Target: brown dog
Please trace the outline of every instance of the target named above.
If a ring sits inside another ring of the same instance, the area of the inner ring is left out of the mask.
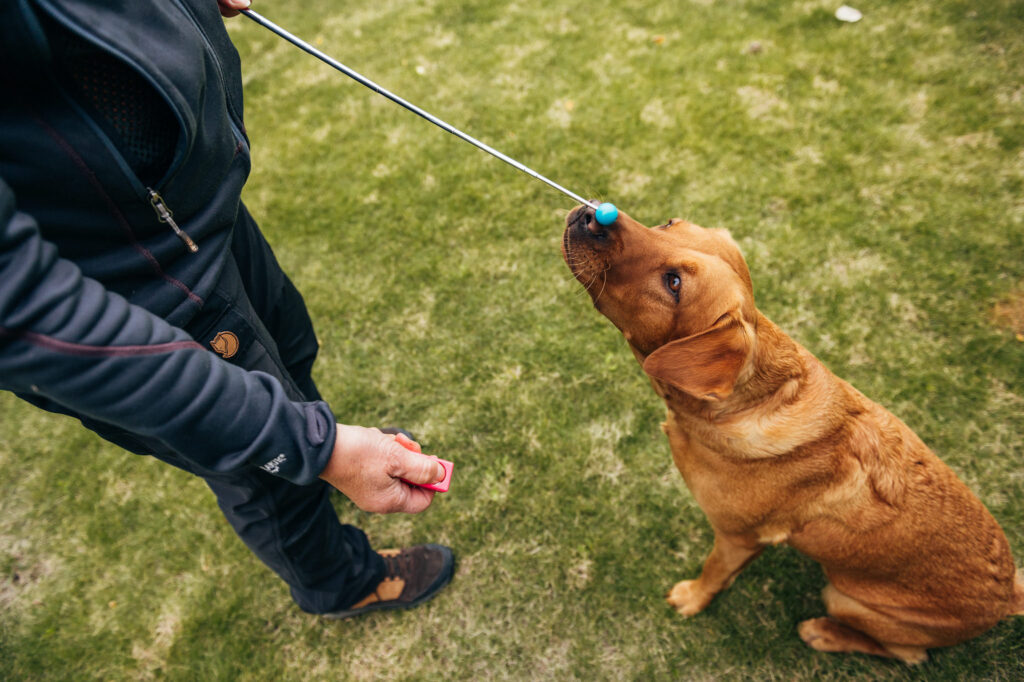
[[[809,646],[822,651],[859,652],[898,658],[911,664],[927,659],[926,648],[955,644],[986,631],[1007,616],[1024,613],[1024,582],[1016,573],[1006,536],[983,505],[904,423],[833,374],[756,309],[749,271],[737,246],[725,230],[708,230],[678,219],[650,229],[621,213],[612,226],[599,226],[590,207],[578,207],[568,216],[562,254],[573,273],[589,292],[596,308],[620,329],[668,409],[664,425],[675,463],[714,529],[715,543],[698,579],[676,583],[667,599],[685,617],[702,611],[766,545],[786,543],[821,563],[830,582],[822,593],[829,616],[801,622],[798,633]]]

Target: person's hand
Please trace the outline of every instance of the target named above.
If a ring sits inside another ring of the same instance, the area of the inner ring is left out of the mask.
[[[394,436],[385,434],[376,429],[338,424],[336,441],[332,455],[320,477],[344,494],[364,511],[384,513],[406,512],[417,513],[427,509],[433,500],[434,492],[406,484],[401,479],[423,484],[436,482],[443,479],[445,474],[443,467],[430,457],[408,449],[399,443]]]
[[[250,0],[217,0],[221,14],[225,17],[231,17],[235,16],[239,13],[238,10],[247,9],[251,4]]]

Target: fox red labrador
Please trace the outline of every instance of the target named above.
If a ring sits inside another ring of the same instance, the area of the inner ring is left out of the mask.
[[[664,429],[677,467],[714,529],[715,542],[698,578],[676,583],[667,599],[684,617],[699,613],[768,545],[786,543],[821,563],[829,582],[823,593],[828,616],[801,622],[798,633],[808,645],[820,651],[869,653],[915,663],[927,659],[926,649],[955,644],[984,632],[1008,616],[1024,614],[1024,587],[1002,529],[975,495],[902,421],[836,376],[756,309],[750,273],[736,244],[725,230],[705,229],[680,219],[649,229],[622,213],[611,226],[598,225],[592,209],[582,205],[569,214],[563,240],[563,258],[600,311],[620,330],[668,409]]]

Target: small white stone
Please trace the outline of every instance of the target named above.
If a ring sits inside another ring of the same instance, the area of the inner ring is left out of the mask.
[[[841,21],[852,23],[860,21],[863,17],[862,13],[856,9],[846,5],[843,5],[838,8],[835,13],[836,18]]]

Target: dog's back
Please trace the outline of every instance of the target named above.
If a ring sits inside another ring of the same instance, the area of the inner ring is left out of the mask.
[[[898,621],[900,634],[869,631],[874,638],[928,647],[952,644],[980,634],[1019,609],[1015,603],[1015,565],[1005,533],[979,499],[902,421],[840,379],[827,374],[850,403],[850,415],[834,445],[824,445],[813,456],[846,462],[847,474],[822,488],[818,509],[807,509],[806,522],[787,540],[791,545],[820,562],[835,590]],[[920,630],[920,635],[907,642],[910,630]]]

